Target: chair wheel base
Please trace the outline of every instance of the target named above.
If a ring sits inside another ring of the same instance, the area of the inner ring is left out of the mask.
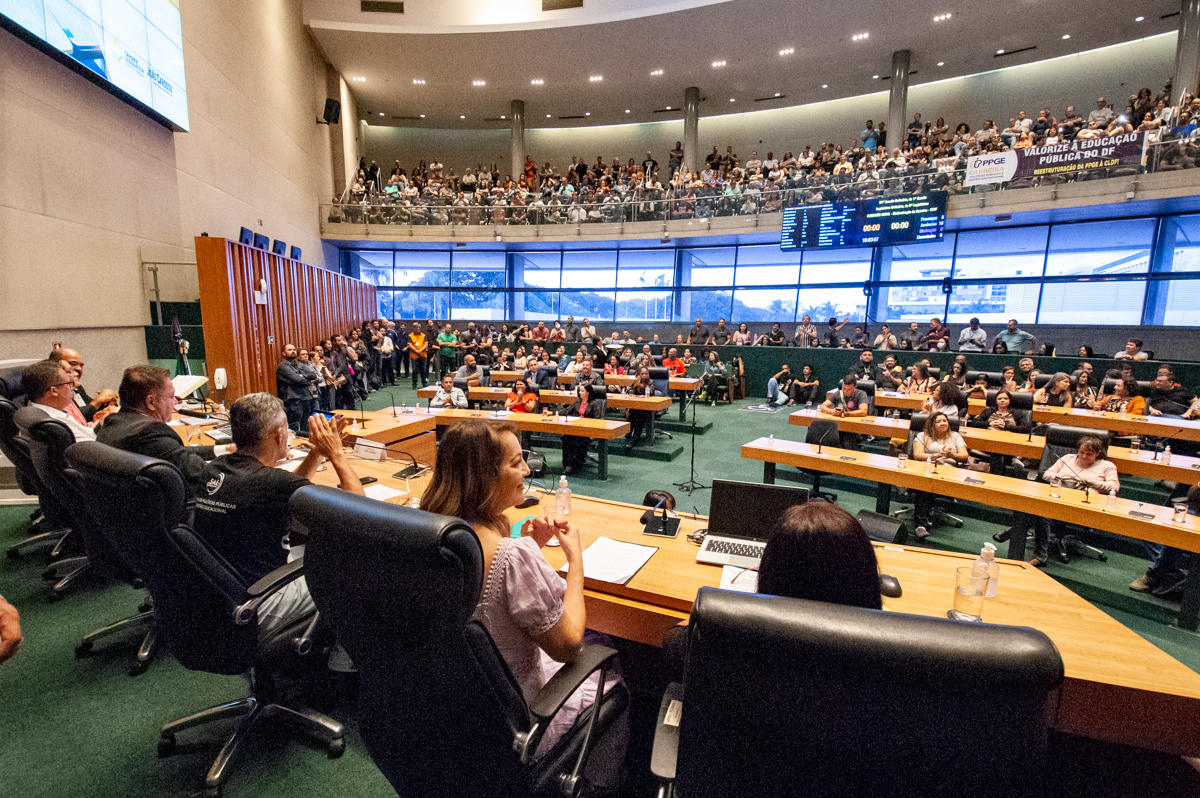
[[[62,593],[52,590],[48,594],[47,599],[49,603],[54,603],[58,601],[63,597]]]
[[[206,787],[203,792],[203,798],[220,798],[222,792],[222,788],[218,786],[219,787]]]
[[[158,758],[164,758],[174,753],[176,745],[176,740],[174,735],[168,735],[159,738],[157,746]]]
[[[75,649],[75,656],[77,659],[89,656],[93,650],[93,643],[89,641],[78,644]]]
[[[8,559],[15,560],[20,558],[20,550],[16,547],[12,547],[7,550],[6,553]]]
[[[128,675],[132,677],[138,676],[146,672],[149,666],[149,661],[139,661],[132,662],[128,669]]]
[[[329,741],[327,745],[327,754],[329,759],[336,759],[341,757],[345,751],[345,743],[344,738],[337,738]]]

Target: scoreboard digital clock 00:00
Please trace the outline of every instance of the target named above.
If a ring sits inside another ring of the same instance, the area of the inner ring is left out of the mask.
[[[908,243],[941,241],[944,236],[947,196],[943,191],[924,194],[881,198],[841,203],[825,203],[784,208],[781,250],[820,249],[891,245]]]

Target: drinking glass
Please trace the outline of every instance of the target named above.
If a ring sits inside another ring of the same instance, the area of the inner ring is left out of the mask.
[[[955,591],[953,601],[953,608],[946,613],[949,618],[956,620],[972,622],[979,622],[983,619],[981,614],[989,577],[986,573],[982,574],[974,573],[974,566],[963,566],[956,569]]]
[[[1050,492],[1049,494],[1051,498],[1057,498],[1061,497],[1061,490],[1062,480],[1057,477],[1053,477],[1050,483]]]

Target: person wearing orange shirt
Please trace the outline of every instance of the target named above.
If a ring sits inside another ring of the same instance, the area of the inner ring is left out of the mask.
[[[409,333],[406,348],[409,353],[413,389],[417,390],[417,381],[419,376],[423,388],[428,385],[427,371],[428,359],[428,344],[419,322],[414,321]]]
[[[536,409],[538,398],[536,394],[528,391],[524,379],[517,379],[514,384],[513,390],[508,395],[505,402],[505,409],[515,413],[533,413]]]
[[[683,375],[686,371],[686,365],[677,355],[677,349],[671,348],[668,353],[668,357],[663,360],[662,366],[670,370],[671,375]]]

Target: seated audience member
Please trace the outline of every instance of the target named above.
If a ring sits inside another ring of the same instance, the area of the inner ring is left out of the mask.
[[[1054,357],[1056,352],[1056,347],[1053,343],[1047,342],[1040,347],[1039,353],[1041,356]]]
[[[472,354],[468,354],[464,356],[464,365],[460,367],[455,371],[454,376],[457,379],[465,379],[468,383],[468,387],[478,387],[481,383],[483,376],[483,368],[477,364],[476,356]]]
[[[1089,408],[1095,400],[1097,395],[1097,389],[1091,385],[1093,372],[1089,370],[1081,370],[1075,376],[1076,384],[1073,392],[1074,400],[1074,406],[1078,408]]]
[[[12,658],[17,652],[23,642],[19,613],[13,605],[0,596],[0,664]]]
[[[807,405],[817,402],[821,395],[820,390],[820,382],[810,364],[805,364],[802,368],[801,375],[793,380],[789,393],[792,404],[802,404]]]
[[[205,488],[196,497],[195,530],[250,584],[303,553],[303,532],[290,523],[288,503],[293,492],[309,483],[323,460],[329,460],[343,489],[363,496],[363,489],[344,452],[340,435],[346,421],[332,422],[317,414],[309,419],[310,452],[293,473],[274,467],[288,456],[288,432],[286,414],[279,399],[266,393],[252,393],[239,398],[230,406],[229,419],[236,452],[219,457],[207,464]],[[299,578],[268,598],[257,610],[260,639],[265,639],[314,609],[304,578]]]
[[[913,438],[912,459],[919,462],[933,461],[935,469],[938,465],[954,467],[966,462],[969,455],[965,442],[959,433],[952,430],[949,418],[945,412],[938,410],[928,416],[923,430]],[[931,517],[934,501],[934,494],[922,491],[915,491],[915,534],[918,539],[928,538],[928,528],[931,524]]]
[[[878,383],[879,379],[879,369],[874,363],[873,351],[865,350],[860,353],[857,364],[856,362],[851,370],[854,373],[861,379],[867,380]]]
[[[930,327],[922,337],[921,348],[930,351],[942,350],[947,348],[949,344],[949,328],[942,324],[939,318],[933,317],[930,321]]]
[[[1069,375],[1063,372],[1056,372],[1043,387],[1035,390],[1033,400],[1034,404],[1056,407],[1074,408],[1074,399],[1071,389],[1071,381]]]
[[[851,372],[843,378],[839,389],[828,392],[825,401],[819,406],[822,414],[840,417],[863,417],[867,415],[869,407],[869,398],[865,392],[857,387],[858,377]]]
[[[704,371],[702,377],[702,389],[699,397],[700,401],[709,401],[715,406],[719,386],[725,385],[729,375],[729,368],[719,360],[716,350],[710,350],[704,365]]]
[[[1182,598],[1183,587],[1188,575],[1189,563],[1195,556],[1186,551],[1157,544],[1146,543],[1145,545],[1151,559],[1151,565],[1144,574],[1133,581],[1128,588],[1137,592],[1149,592],[1160,598],[1177,601]],[[1192,486],[1187,492],[1188,514],[1193,515],[1200,515],[1200,486]]]
[[[958,350],[963,351],[981,352],[985,351],[987,344],[987,333],[979,325],[979,320],[976,316],[970,319],[969,326],[961,330],[958,339]]]
[[[572,390],[575,390],[579,385],[588,384],[602,386],[604,385],[604,375],[602,371],[594,368],[591,360],[585,358],[579,370],[575,375],[572,385]]]
[[[421,510],[461,518],[472,526],[483,550],[483,572],[486,576],[475,617],[485,625],[527,702],[531,700],[562,663],[572,663],[584,646],[586,622],[581,538],[577,529],[566,522],[534,518],[523,522],[521,538],[512,538],[505,512],[525,500],[524,479],[529,473],[514,426],[469,419],[448,429],[441,442],[433,475],[421,499]],[[594,677],[578,690],[554,717],[538,750],[546,753],[572,725],[580,712],[596,701],[598,677]],[[624,756],[624,742],[595,750],[588,764],[588,778],[594,784],[615,784]],[[557,538],[570,568],[564,576],[547,563],[540,550],[552,538]],[[607,735],[621,734],[621,728],[612,728]],[[612,676],[606,690],[617,680]]]
[[[507,396],[505,402],[505,409],[515,413],[531,413],[536,411],[538,402],[538,395],[528,391],[526,382],[523,378],[519,378],[514,382],[513,389]]]
[[[1091,359],[1095,358],[1094,351],[1090,345],[1080,345],[1078,352],[1078,357],[1082,358]]]
[[[919,329],[919,325],[915,322],[910,322],[908,327],[900,336],[900,348],[907,351],[919,349],[922,343],[923,335]]]
[[[775,374],[768,380],[767,395],[768,404],[774,406],[783,406],[790,401],[790,390],[795,378],[787,364],[783,364],[780,371]]]
[[[50,418],[64,422],[71,431],[76,441],[97,439],[95,433],[85,420],[80,410],[74,403],[76,375],[64,362],[44,360],[27,366],[22,372],[22,386],[28,398],[29,405],[45,412]]]
[[[662,366],[670,370],[671,376],[681,376],[686,373],[686,364],[678,357],[676,348],[673,347],[669,349],[667,357],[663,361]]]
[[[1021,382],[1020,390],[1024,392],[1034,392],[1037,390],[1036,385],[1036,380],[1041,374],[1039,369],[1034,368],[1025,375],[1025,378]],[[1017,377],[1020,378],[1020,373]]]
[[[1000,389],[995,396],[995,406],[986,407],[979,415],[971,419],[969,423],[970,427],[1023,433],[1030,431],[1031,417],[1028,411],[1013,408],[1011,394],[1007,389]]]
[[[748,346],[754,343],[753,335],[748,329],[747,323],[743,322],[739,324],[738,330],[734,333],[732,341],[734,345],[744,345]]]
[[[1019,392],[1021,389],[1021,385],[1016,378],[1015,368],[1012,366],[1004,366],[1002,369],[1002,387],[1012,392]]]
[[[575,351],[573,358],[562,370],[565,375],[574,377],[579,373],[582,368],[585,361],[590,362],[586,357],[586,352],[582,346]],[[643,349],[648,350],[648,345]]]
[[[649,507],[657,507],[662,502],[669,515],[674,515],[674,511],[676,506],[676,501],[673,495],[668,491],[657,489],[652,489],[646,493],[643,499],[642,505]]]
[[[650,426],[653,420],[654,412],[650,410],[631,408],[626,410],[626,418],[630,421],[631,431],[626,435],[627,447],[632,448],[640,442],[643,436],[649,436]],[[648,367],[638,368],[634,383],[624,391],[630,395],[647,397],[661,395],[655,388],[652,380],[650,380]]]
[[[1142,396],[1138,395],[1138,387],[1135,380],[1130,377],[1118,378],[1111,395],[1105,396],[1103,386],[1092,406],[1093,408],[1110,412],[1127,413],[1133,415],[1142,415],[1146,413],[1145,400]]]
[[[69,368],[75,376],[75,396],[73,400],[80,411],[85,421],[92,422],[96,413],[103,408],[116,406],[118,399],[117,394],[110,389],[102,389],[93,399],[82,386],[83,372],[85,364],[80,353],[72,349],[62,348],[53,350],[47,359],[54,362],[60,362]]]
[[[145,365],[137,365],[126,369],[119,386],[120,410],[108,416],[97,432],[96,440],[115,448],[171,462],[180,470],[192,496],[199,494],[207,479],[206,472],[207,462],[232,450],[230,446],[185,445],[176,430],[168,425],[176,405],[174,386],[166,369]]]
[[[899,389],[905,393],[931,393],[937,382],[929,373],[928,367],[923,360],[912,365],[911,374]]]
[[[1007,345],[1001,340],[996,340],[993,345],[991,351],[992,354],[1008,354],[1009,351]]]
[[[978,399],[982,400],[986,399],[988,391],[990,387],[986,376],[979,373],[973,385],[967,387],[965,392],[968,399]]]
[[[1056,478],[1064,480],[1073,480],[1103,493],[1115,493],[1121,488],[1115,465],[1105,457],[1104,447],[1100,439],[1090,435],[1082,438],[1076,454],[1065,455],[1048,468],[1040,477],[1046,482]],[[1051,523],[1049,519],[1017,511],[1013,517],[1013,524],[1007,531],[1009,537],[1015,534],[1024,535],[1030,526],[1034,528],[1034,555],[1029,563],[1042,568],[1048,560],[1048,545]]]
[[[942,382],[951,382],[961,389],[966,389],[966,366],[964,362],[956,360],[952,365],[950,372],[943,375]]]
[[[1129,340],[1126,345],[1124,351],[1112,355],[1114,359],[1120,359],[1143,360],[1148,359],[1147,353],[1142,351],[1143,340],[1134,338]]]
[[[874,609],[882,609],[878,564],[870,540],[857,520],[845,510],[834,504],[813,500],[786,510],[770,532],[758,571],[757,593]],[[674,676],[681,674],[686,661],[688,634],[686,620],[667,631],[663,639],[664,656]]]
[[[898,342],[895,335],[891,334],[889,325],[883,324],[881,328],[880,334],[875,337],[872,345],[876,349],[883,351],[892,350],[898,348]]]
[[[966,413],[967,401],[965,396],[954,382],[937,383],[923,407],[923,411],[930,414],[939,412],[944,413],[951,419],[965,418]]]
[[[462,389],[454,386],[454,377],[448,374],[441,379],[434,397],[430,399],[429,408],[451,408],[466,409],[468,405],[468,400]]]
[[[1171,416],[1181,416],[1188,411],[1192,398],[1192,394],[1175,381],[1173,373],[1169,367],[1163,367],[1158,370],[1156,378],[1152,384],[1149,396],[1146,401],[1147,414],[1154,416],[1166,415]]]
[[[582,470],[585,466],[589,441],[587,437],[572,435],[562,435],[563,474],[569,476]],[[593,397],[593,388],[591,384],[581,383],[574,388],[575,402],[567,408],[565,415],[571,417],[598,419],[603,418],[603,405]]]
[[[713,331],[708,343],[713,345],[720,346],[729,345],[732,339],[732,332],[727,328],[725,319],[720,319],[717,326]]]

